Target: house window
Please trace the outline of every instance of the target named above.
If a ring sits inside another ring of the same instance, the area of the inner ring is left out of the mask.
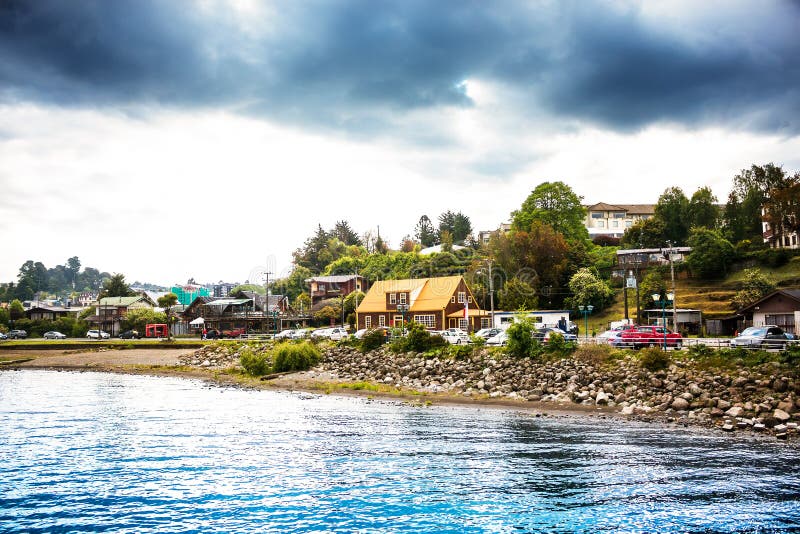
[[[632,227],[632,221],[630,220],[626,220],[625,223],[625,227],[628,228]]]
[[[435,316],[432,314],[425,314],[423,315],[414,315],[414,321],[428,328],[435,328]]]
[[[317,289],[319,290],[317,291],[324,292],[325,290],[325,284],[318,284]]]
[[[467,297],[468,303],[472,303],[473,301],[472,295]]]
[[[401,327],[403,326],[403,315],[395,315],[394,318],[394,323],[393,321],[394,326]]]
[[[615,228],[618,228],[619,226],[619,221],[615,220],[612,220],[611,222],[611,226]]]
[[[603,220],[600,220],[596,221],[596,227],[600,228],[604,228],[605,226],[605,221]]]
[[[617,219],[621,219],[625,218],[625,213],[623,212],[614,212],[613,214],[613,218]]]
[[[480,322],[481,328],[490,328],[490,318],[486,317],[482,318],[481,318]]]
[[[396,304],[396,294],[394,293],[390,293],[389,296],[389,303],[392,305]]]
[[[385,327],[386,325],[385,316],[383,315],[379,315],[378,318],[378,326],[381,327]]]
[[[594,219],[600,219],[604,218],[602,212],[592,212],[591,214],[591,218]]]
[[[455,296],[451,296],[451,303],[455,303],[456,299],[456,297]]]
[[[365,327],[366,329],[370,329],[372,326],[372,317],[368,315],[366,316],[365,317]]]
[[[407,294],[405,293],[401,293],[399,294],[400,300],[400,304],[406,304]]]
[[[466,301],[466,293],[464,292],[458,292],[458,303],[460,304],[464,304]]]
[[[460,319],[459,320],[459,328],[465,331],[468,331],[469,327],[469,323],[468,319],[462,319],[464,318]]]

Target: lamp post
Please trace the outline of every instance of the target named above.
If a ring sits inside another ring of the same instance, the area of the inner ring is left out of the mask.
[[[405,327],[405,313],[409,311],[409,305],[407,304],[398,304],[396,309],[401,315],[401,332]]]
[[[579,306],[579,311],[583,314],[584,318],[585,330],[585,338],[588,342],[588,315],[592,313],[593,309],[593,305],[588,305],[584,306]]]
[[[666,307],[672,303],[674,299],[674,293],[670,292],[666,294],[665,298],[661,299],[661,294],[657,293],[651,294],[652,298],[656,304],[661,306],[662,312],[662,326],[664,330],[663,350],[667,350],[667,338],[666,315]]]

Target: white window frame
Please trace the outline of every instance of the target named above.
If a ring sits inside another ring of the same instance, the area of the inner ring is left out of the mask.
[[[393,324],[398,327],[402,327],[404,326],[403,315],[395,315],[393,319]]]
[[[370,329],[372,326],[372,318],[370,315],[366,315],[365,318],[365,327],[366,329]]]
[[[467,299],[468,303],[473,303],[473,300],[472,296],[468,296]]]
[[[465,332],[469,331],[469,320],[464,318],[460,318],[459,321],[459,328]]]
[[[481,327],[482,329],[486,328],[490,328],[490,318],[488,317],[482,317],[480,321]]]
[[[379,315],[378,318],[378,327],[385,327],[386,325],[386,319],[385,315]]]
[[[405,293],[400,293],[399,296],[399,303],[403,305],[405,305],[407,302],[407,294]]]
[[[390,293],[389,296],[389,304],[392,305],[396,304],[396,293]]]
[[[414,316],[414,321],[428,328],[435,328],[435,314],[419,314]]]
[[[451,295],[451,303],[455,303],[456,302],[456,298],[454,294],[452,297]]]
[[[458,293],[458,298],[457,300],[459,304],[465,304],[466,302],[466,292],[460,291]]]

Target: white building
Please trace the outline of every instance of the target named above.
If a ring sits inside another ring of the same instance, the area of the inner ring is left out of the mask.
[[[627,204],[613,205],[601,202],[590,206],[586,206],[587,212],[585,224],[590,236],[593,237],[601,235],[619,238],[624,234],[625,230],[640,221],[646,220],[653,216],[655,205],[651,204]]]

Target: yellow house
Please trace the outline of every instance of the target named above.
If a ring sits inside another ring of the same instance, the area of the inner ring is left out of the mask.
[[[490,316],[480,308],[472,293],[462,276],[380,281],[374,283],[356,310],[358,329],[368,328],[400,326],[405,322],[413,320],[429,329],[440,330],[456,327],[466,331],[472,331],[489,326]]]

